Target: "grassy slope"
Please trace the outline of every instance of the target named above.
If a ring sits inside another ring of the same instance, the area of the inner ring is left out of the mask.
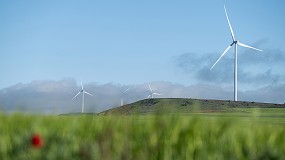
[[[211,100],[193,99],[171,98],[163,99],[147,99],[143,100],[133,103],[101,112],[99,115],[108,115],[112,114],[121,115],[142,114],[163,113],[194,113],[192,112],[199,113],[217,113],[215,112],[222,113],[220,112],[227,113],[251,113],[254,111],[253,109],[259,108],[261,112],[272,113],[276,113],[285,112],[285,105],[279,104],[263,103],[249,102],[245,102],[239,101],[237,102],[220,100]]]

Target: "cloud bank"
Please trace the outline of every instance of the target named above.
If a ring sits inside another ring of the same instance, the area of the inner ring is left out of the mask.
[[[16,111],[38,113],[58,114],[62,113],[81,112],[81,96],[80,96],[73,100],[72,99],[78,92],[81,89],[74,79],[64,79],[57,81],[33,81],[27,84],[19,84],[0,90],[0,110],[7,112],[12,112]],[[123,85],[110,83],[104,84],[91,83],[83,85],[85,90],[94,95],[93,97],[89,96],[85,96],[85,112],[98,112],[115,107],[120,106],[121,98],[123,97],[125,103],[130,103],[147,98],[149,92],[147,83],[134,85]],[[232,88],[207,84],[197,84],[188,86],[167,82],[159,81],[161,82],[150,82],[150,83],[154,91],[164,94],[159,98],[187,98],[210,99],[221,99],[228,100],[232,99]],[[239,100],[265,102],[280,103],[284,103],[284,98],[285,84],[280,84],[276,85],[271,85],[253,90],[243,92],[239,92]],[[129,91],[123,94],[123,92],[130,87]]]
[[[267,49],[263,52],[259,52],[252,50],[245,49],[247,50],[241,50],[238,55],[238,83],[242,86],[244,90],[276,84],[282,84],[285,80],[284,72],[285,64],[285,54],[283,51],[276,49]],[[196,81],[210,84],[222,85],[228,85],[233,83],[233,52],[232,48],[216,65],[211,71],[210,69],[211,67],[221,54],[222,53],[207,53],[203,54],[197,53],[188,53],[182,54],[176,57],[176,67],[185,74],[191,75],[191,79],[192,78],[196,79]]]

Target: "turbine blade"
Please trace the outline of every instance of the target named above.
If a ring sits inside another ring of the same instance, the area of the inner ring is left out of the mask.
[[[149,88],[152,93],[152,89],[149,83],[148,84]]]
[[[81,89],[84,90],[83,88],[82,77],[81,80]]]
[[[224,8],[227,20],[231,33],[231,35],[234,42],[235,40],[235,38],[233,30],[230,22],[228,17],[225,5],[224,4]]]
[[[83,92],[87,94],[89,94],[87,95],[93,96],[93,95],[85,91]]]
[[[126,93],[130,88],[128,88],[122,93]]]
[[[164,94],[156,93],[152,93],[155,95],[162,95]]]
[[[251,46],[238,42],[238,43],[240,46],[252,49],[259,51],[264,51]]]
[[[151,96],[151,94],[149,94],[147,98],[150,98]]]
[[[78,92],[73,98],[72,100],[76,98],[81,92]]]
[[[213,68],[218,62],[225,54],[226,52],[227,54],[227,52],[231,47],[231,45],[227,47],[223,53],[219,58],[214,64],[211,68],[210,70],[214,69]]]

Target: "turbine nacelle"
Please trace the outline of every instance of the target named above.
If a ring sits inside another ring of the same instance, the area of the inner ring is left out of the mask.
[[[235,44],[238,44],[238,41],[234,41],[229,45],[232,46]]]

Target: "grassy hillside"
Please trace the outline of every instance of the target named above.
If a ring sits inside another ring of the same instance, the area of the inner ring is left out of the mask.
[[[270,112],[270,109],[277,108],[272,111],[276,113],[281,112],[285,113],[285,105],[283,104],[260,103],[252,102],[247,102],[237,101],[239,102],[220,100],[211,100],[193,99],[171,98],[165,98],[161,99],[146,99],[119,107],[115,108],[99,113],[101,115],[111,115],[109,114],[121,115],[144,114],[171,113],[217,113],[215,112],[222,113],[220,112],[227,113],[232,113],[232,112],[236,113],[240,112],[251,113],[254,109],[258,108],[262,111]]]

